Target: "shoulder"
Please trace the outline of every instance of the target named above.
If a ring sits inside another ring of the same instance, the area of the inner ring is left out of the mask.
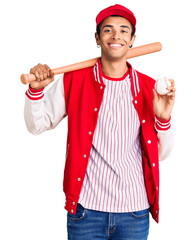
[[[90,68],[86,68],[73,71],[67,72],[62,75],[64,75],[63,77],[64,87],[68,88],[69,90],[71,86],[76,87],[74,86],[80,87],[78,86],[85,84],[83,83],[87,81],[87,79],[90,79],[91,75],[91,68],[89,67]]]
[[[130,68],[131,74],[137,75],[137,79],[138,79],[140,87],[142,87],[142,85],[143,85],[147,87],[153,87],[154,89],[154,85],[156,81],[151,77],[143,73],[142,73],[134,68],[135,67],[131,67],[133,66],[127,61],[127,63]]]
[[[81,79],[82,77],[87,75],[90,74],[91,68],[92,67],[89,67],[81,69],[68,72],[64,73],[64,78],[75,78],[79,76],[80,76]]]
[[[154,88],[154,85],[156,81],[151,77],[136,70],[135,70],[137,74],[139,81],[142,86],[146,88]]]
[[[156,82],[153,78],[145,74],[140,72],[137,70],[135,70],[139,78],[143,81],[148,83],[152,83],[152,84]]]

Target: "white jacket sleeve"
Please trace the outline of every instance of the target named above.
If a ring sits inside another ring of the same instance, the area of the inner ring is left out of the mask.
[[[158,142],[159,159],[160,161],[164,160],[169,156],[172,151],[174,144],[175,137],[173,125],[170,123],[170,119],[169,121],[163,121],[155,117],[155,128],[157,132]]]
[[[47,130],[55,128],[65,116],[67,116],[64,94],[63,77],[62,73],[59,77],[49,90],[44,94],[43,90],[34,90],[29,87],[26,93],[25,100],[24,114],[25,120],[26,125],[29,132],[35,135],[37,135]]]

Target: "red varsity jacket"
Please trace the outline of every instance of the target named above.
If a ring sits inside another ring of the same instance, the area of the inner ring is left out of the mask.
[[[100,82],[95,80],[94,67],[92,67],[67,73],[64,74],[64,91],[66,107],[68,118],[68,128],[67,141],[66,160],[64,172],[63,188],[66,198],[65,209],[70,213],[75,214],[79,196],[85,175],[89,157],[94,133],[96,126],[99,111],[103,98],[105,87],[101,75],[101,71],[99,71],[99,76]],[[157,133],[154,126],[155,122],[155,115],[153,109],[153,90],[155,81],[151,78],[137,71],[132,69],[131,65],[127,62],[130,68],[130,76],[133,98],[133,103],[137,111],[141,125],[141,142],[143,158],[143,169],[146,189],[150,206],[151,206],[150,211],[154,220],[158,223],[159,221],[159,163],[158,148]],[[100,58],[98,64],[99,70],[101,66]]]

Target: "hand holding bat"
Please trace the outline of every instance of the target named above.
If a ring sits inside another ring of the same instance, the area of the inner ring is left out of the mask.
[[[30,74],[34,74],[34,75],[36,78],[36,80],[31,82],[30,83],[31,88],[37,89],[41,89],[45,87],[51,83],[54,79],[54,72],[45,64],[43,64],[43,65],[39,63],[38,65],[30,69]]]

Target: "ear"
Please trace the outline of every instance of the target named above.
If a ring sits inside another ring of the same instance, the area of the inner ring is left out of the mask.
[[[133,46],[134,40],[135,42],[136,35],[134,35],[131,40],[130,46]]]
[[[96,31],[95,33],[95,37],[97,45],[100,45],[100,40],[98,35]]]

